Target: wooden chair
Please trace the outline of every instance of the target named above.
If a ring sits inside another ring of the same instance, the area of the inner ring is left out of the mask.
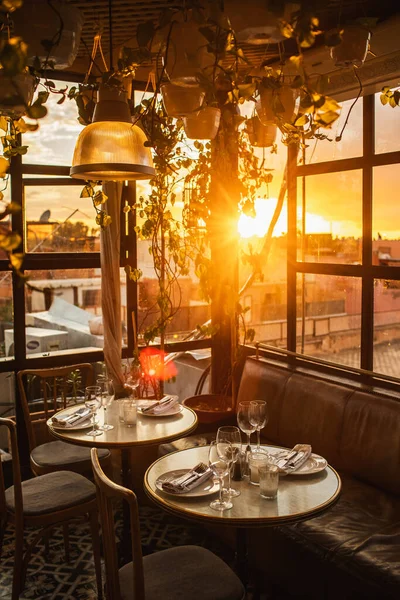
[[[41,475],[62,469],[79,473],[87,473],[91,471],[90,456],[90,449],[60,441],[53,441],[45,422],[57,411],[71,404],[78,403],[79,398],[78,391],[84,393],[84,388],[88,385],[92,385],[94,378],[94,371],[92,365],[88,363],[84,363],[59,368],[26,370],[18,372],[17,377],[24,418],[29,444],[31,469],[35,475]],[[110,451],[103,449],[98,452],[103,466],[107,468],[111,461]]]
[[[176,600],[244,600],[245,592],[241,581],[223,561],[205,548],[194,546],[183,546],[160,551],[142,558],[140,531],[137,499],[134,492],[112,482],[102,471],[98,458],[97,451],[94,447],[91,451],[92,464],[97,493],[101,524],[106,572],[106,594],[107,600]],[[133,561],[118,570],[118,564],[113,515],[113,500],[126,501],[129,506],[131,525],[132,551]]]
[[[59,525],[63,525],[73,519],[84,517],[89,520],[91,531],[98,594],[98,598],[102,598],[99,527],[95,485],[82,475],[68,471],[60,471],[35,477],[29,480],[21,482],[16,430],[13,420],[0,418],[0,426],[6,426],[9,431],[10,447],[12,456],[13,486],[5,490],[4,485],[3,471],[0,462],[0,509],[15,526],[15,544],[14,569],[11,600],[17,600],[24,586],[28,564],[33,550],[40,538],[44,536],[49,529]],[[38,527],[39,531],[24,553],[24,527]]]

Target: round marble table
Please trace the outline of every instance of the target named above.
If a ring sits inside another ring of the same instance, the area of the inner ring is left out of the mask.
[[[52,435],[57,438],[66,442],[89,447],[126,449],[131,447],[164,443],[183,437],[194,431],[197,425],[197,416],[192,409],[182,406],[182,411],[176,415],[168,416],[145,416],[138,413],[136,426],[129,427],[119,421],[118,402],[114,402],[107,408],[108,423],[114,426],[112,430],[104,431],[100,436],[89,436],[86,429],[81,430],[55,429],[50,418],[46,423]],[[97,413],[99,427],[104,423],[104,409],[100,408]]]
[[[216,511],[210,508],[211,496],[204,496],[197,498],[185,498],[184,495],[178,496],[169,495],[156,489],[155,482],[161,474],[177,469],[191,468],[201,461],[208,464],[208,446],[193,448],[169,454],[159,459],[150,466],[145,475],[144,485],[146,493],[160,506],[169,512],[201,521],[215,522],[241,527],[277,525],[310,517],[328,508],[338,497],[341,487],[340,477],[330,465],[323,471],[317,474],[306,476],[302,475],[280,476],[278,496],[275,500],[268,500],[260,497],[259,486],[252,485],[247,481],[232,481],[232,486],[242,493],[232,500],[233,508],[223,512]]]
[[[145,492],[157,505],[172,514],[202,522],[236,527],[236,549],[237,571],[245,586],[249,581],[247,558],[247,528],[252,527],[273,526],[309,518],[329,508],[337,499],[340,493],[341,481],[335,470],[329,466],[323,471],[317,474],[307,476],[293,475],[280,477],[277,499],[269,500],[260,497],[259,486],[252,485],[247,481],[232,481],[232,486],[242,492],[239,496],[232,499],[233,507],[223,512],[216,511],[210,508],[211,495],[199,497],[187,498],[183,495],[179,496],[170,495],[156,489],[155,483],[158,477],[164,473],[177,469],[190,468],[200,462],[208,463],[208,446],[171,453],[162,457],[153,463],[146,472],[144,482]]]

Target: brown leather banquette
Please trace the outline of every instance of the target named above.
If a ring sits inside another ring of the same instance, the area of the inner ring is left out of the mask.
[[[246,361],[239,389],[238,401],[253,398],[266,399],[269,409],[269,421],[263,432],[263,438],[273,444],[291,447],[297,443],[311,443],[314,452],[325,457],[331,465],[339,471],[342,479],[342,493],[337,503],[320,516],[288,526],[249,531],[249,550],[253,562],[267,577],[269,581],[297,598],[354,600],[368,598],[381,599],[400,598],[400,401],[382,393],[364,390],[308,372],[295,371],[262,358],[249,357]],[[184,442],[186,447],[200,442],[193,436]]]

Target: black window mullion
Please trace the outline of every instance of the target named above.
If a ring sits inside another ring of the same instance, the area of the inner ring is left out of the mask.
[[[363,210],[362,214],[363,228],[362,269],[362,294],[361,317],[361,368],[369,371],[373,371],[373,348],[374,326],[374,283],[372,267],[372,214],[374,138],[374,95],[363,97],[363,179],[362,200]]]
[[[294,145],[289,145],[288,151],[287,174],[286,172],[288,192],[288,229],[287,252],[287,349],[292,352],[296,352],[296,339],[297,335],[296,326],[296,288],[296,271],[297,249],[297,150]]]

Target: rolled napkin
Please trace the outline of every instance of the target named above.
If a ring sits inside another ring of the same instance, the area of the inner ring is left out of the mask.
[[[175,407],[178,403],[178,396],[165,396],[161,401],[157,402],[145,407],[141,408],[142,413],[155,414],[160,414],[169,410]]]
[[[212,470],[203,463],[200,463],[183,475],[171,479],[167,479],[162,482],[162,487],[165,491],[177,494],[182,494],[190,491],[198,486],[208,479],[212,477]]]
[[[60,414],[59,415],[55,414],[52,418],[52,423],[57,426],[66,428],[78,425],[89,419],[91,417],[92,413],[90,409],[86,407],[82,407],[74,412],[66,415]]]
[[[311,455],[312,451],[311,445],[307,444],[296,444],[291,451],[287,451],[284,455],[280,454],[275,462],[278,467],[282,473],[290,474],[294,472],[300,468],[308,460]]]

